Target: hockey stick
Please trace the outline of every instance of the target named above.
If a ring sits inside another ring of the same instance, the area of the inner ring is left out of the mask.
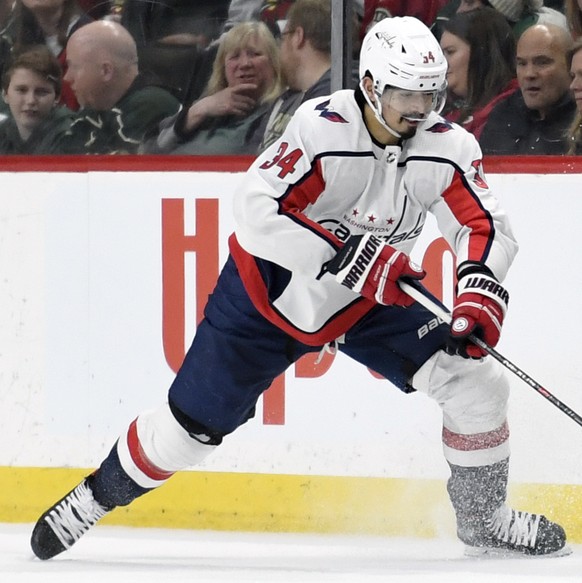
[[[582,426],[582,417],[555,396],[505,357],[475,335],[472,334],[467,338],[499,362],[569,417],[578,424]],[[442,307],[424,293],[421,288],[404,281],[400,280],[399,284],[402,290],[435,315],[446,323],[450,324],[452,320],[451,313]]]

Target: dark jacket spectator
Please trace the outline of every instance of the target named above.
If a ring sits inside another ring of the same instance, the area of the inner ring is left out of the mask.
[[[71,129],[72,133],[71,145],[72,153],[107,154],[112,153],[136,153],[139,146],[148,133],[156,129],[160,121],[179,110],[179,102],[173,95],[163,88],[151,84],[138,74],[138,62],[136,44],[130,33],[118,23],[103,21],[96,21],[80,29],[70,37],[67,47],[68,70],[65,77],[71,84],[81,107]]]
[[[517,91],[499,104],[492,112],[479,140],[483,153],[491,155],[557,155],[566,153],[567,148],[566,135],[576,109],[575,104],[568,95],[564,95],[542,119],[538,111],[528,108],[520,91]]]
[[[262,138],[259,151],[263,150],[274,142],[281,136],[293,114],[304,101],[329,94],[331,90],[331,5],[330,0],[297,0],[292,6],[287,14],[286,24],[281,36],[280,53],[282,72],[287,84],[287,89],[274,104],[260,131]]]
[[[293,115],[299,106],[306,101],[312,99],[330,94],[331,80],[331,71],[327,70],[317,82],[305,91],[300,91],[291,89],[287,89],[280,97],[265,117],[258,133],[263,136],[259,149],[260,152],[265,149],[280,138]]]
[[[84,108],[77,113],[71,126],[68,153],[105,154],[137,154],[144,139],[157,128],[159,123],[167,117],[168,113],[175,112],[179,109],[179,102],[164,88],[149,84],[145,78],[138,76],[127,91],[114,106],[106,110],[99,110]]]
[[[70,131],[73,112],[62,106],[54,108],[50,113],[32,132],[26,140],[24,140],[13,117],[6,119],[0,123],[0,154],[5,155],[55,155],[67,153],[69,149]]]
[[[42,45],[21,53],[3,74],[2,85],[3,100],[8,104],[8,114],[0,124],[0,154],[57,154],[64,153],[69,139],[72,112],[58,104],[61,88],[61,71],[59,63],[46,46]]]
[[[569,90],[570,82],[570,74],[567,58],[571,45],[571,38],[568,32],[560,27],[552,25],[534,25],[526,30],[519,39],[517,47],[516,68],[520,90],[496,106],[490,114],[480,138],[481,146],[485,154],[564,154],[567,149],[566,138],[567,130],[573,118],[576,107]]]

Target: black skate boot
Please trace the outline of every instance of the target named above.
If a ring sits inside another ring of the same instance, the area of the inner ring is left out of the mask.
[[[515,554],[552,556],[563,556],[571,552],[565,547],[566,537],[564,529],[559,525],[548,520],[545,516],[518,511],[502,505],[489,517],[481,521],[479,525],[469,526],[470,521],[458,529],[458,536],[466,545],[466,554],[470,556],[479,556],[490,555],[499,556]]]
[[[564,529],[559,525],[548,520],[545,516],[513,510],[505,504],[508,472],[508,459],[489,466],[473,467],[451,466],[451,477],[448,483],[448,490],[457,518],[457,535],[466,546],[466,554],[470,556],[509,556],[513,555],[558,556],[569,554],[570,550],[565,547],[566,537]]]
[[[103,506],[95,500],[91,486],[91,476],[83,480],[80,484],[50,508],[40,517],[35,526],[31,538],[31,546],[34,553],[39,559],[46,560],[51,558],[68,549],[98,521],[112,509]]]

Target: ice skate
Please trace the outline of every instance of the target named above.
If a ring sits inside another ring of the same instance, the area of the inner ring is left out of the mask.
[[[506,494],[509,459],[491,465],[470,468],[451,465],[451,477],[448,483],[448,489],[457,517],[457,535],[466,546],[465,552],[469,556],[493,557],[526,556],[562,556],[572,552],[565,546],[566,540],[565,531],[559,524],[552,522],[542,515],[513,510],[506,505]]]
[[[46,560],[51,558],[68,549],[74,544],[99,520],[112,509],[103,506],[95,500],[90,484],[91,477],[84,479],[80,484],[45,512],[39,519],[34,528],[31,539],[31,546],[34,553],[39,559]]]
[[[490,556],[497,557],[521,555],[540,556],[563,556],[572,552],[566,545],[566,535],[564,530],[559,524],[549,521],[545,516],[514,510],[503,504],[490,517],[484,520],[469,520],[461,521],[458,525],[458,535],[461,541],[466,545],[465,554],[469,556],[483,557]]]

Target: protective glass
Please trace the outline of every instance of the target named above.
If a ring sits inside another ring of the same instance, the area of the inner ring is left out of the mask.
[[[391,108],[401,115],[405,119],[412,121],[424,121],[432,111],[441,112],[444,106],[446,98],[446,87],[440,90],[428,91],[415,91],[391,87],[387,87],[384,92],[381,98],[383,109],[387,107]]]

